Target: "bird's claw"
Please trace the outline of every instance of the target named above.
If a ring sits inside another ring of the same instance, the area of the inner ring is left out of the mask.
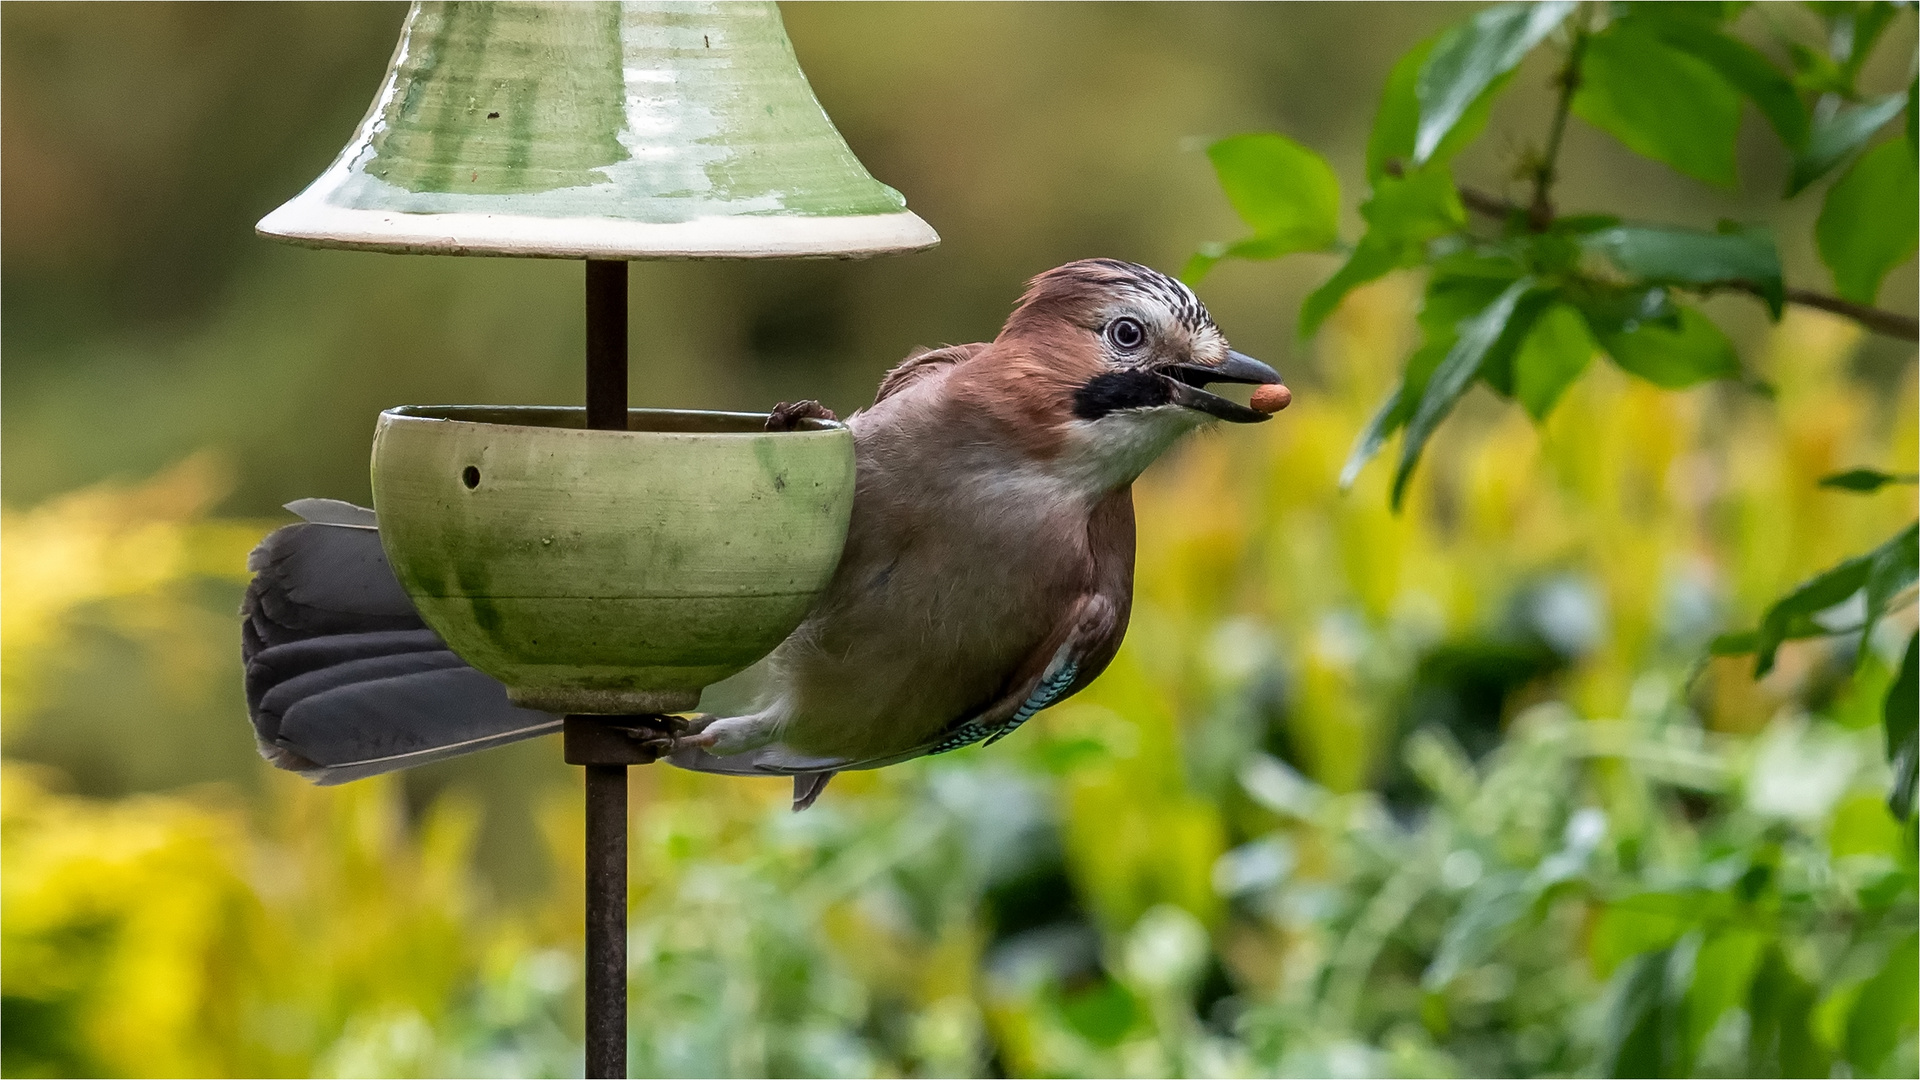
[[[670,756],[674,749],[675,739],[669,736],[660,736],[640,737],[636,736],[635,743],[638,748],[651,759],[656,761]]]
[[[639,746],[653,754],[656,759],[665,758],[682,751],[709,748],[715,744],[715,736],[703,734],[688,734],[675,736],[654,736],[639,740]]]
[[[763,427],[767,432],[795,431],[804,420],[815,419],[837,423],[837,415],[815,400],[808,399],[796,402],[781,402],[771,410]]]
[[[705,745],[698,741],[700,734],[715,718],[709,715],[701,714],[696,716],[660,715],[637,718],[637,723],[617,725],[617,728],[655,761],[691,745]]]

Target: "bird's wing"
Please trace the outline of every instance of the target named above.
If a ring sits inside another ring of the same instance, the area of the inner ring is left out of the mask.
[[[990,744],[1010,734],[1038,712],[1071,696],[1095,679],[1112,659],[1124,634],[1127,618],[1126,606],[1099,592],[1083,595],[1064,624],[1065,635],[1057,633],[1035,657],[1045,659],[1042,665],[1029,665],[1014,683],[1015,689],[978,714],[950,727],[938,740],[915,750],[913,756],[946,753],[981,741]]]
[[[947,752],[984,740],[997,741],[1040,711],[1078,692],[1104,671],[1121,645],[1131,612],[1134,526],[1130,489],[1111,493],[1093,512],[1088,527],[1093,563],[1090,588],[1069,606],[1046,639],[1017,671],[1000,698],[954,722],[933,739],[904,751],[865,759],[807,756],[781,744],[737,755],[715,756],[702,750],[674,755],[673,763],[685,769],[736,775],[794,775],[877,768],[921,756]]]
[[[1107,495],[1094,509],[1088,522],[1088,549],[1092,560],[1090,588],[1068,610],[1049,637],[1020,670],[1003,697],[979,713],[949,727],[938,739],[906,756],[942,753],[983,740],[990,743],[1005,737],[1038,712],[1075,694],[1104,672],[1122,642],[1130,616],[1135,538],[1131,490],[1124,488]]]
[[[885,375],[876,393],[875,404],[893,395],[919,379],[944,366],[964,361],[987,347],[984,342],[961,345],[950,345],[938,349],[921,351],[910,355]]]
[[[1101,673],[1116,652],[1127,622],[1127,607],[1100,593],[1083,594],[1056,631],[1012,680],[1009,691],[987,706],[948,726],[937,738],[903,751],[869,758],[809,756],[778,743],[756,751],[720,757],[699,749],[677,752],[670,761],[677,766],[697,771],[742,776],[827,776],[840,771],[877,768],[922,756],[944,753],[985,740],[992,743],[1012,732],[1039,711],[1076,693]],[[802,793],[796,788],[796,803],[802,802]]]

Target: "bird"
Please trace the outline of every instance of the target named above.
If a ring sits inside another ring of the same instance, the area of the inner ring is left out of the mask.
[[[1290,402],[1291,394],[1274,368],[1234,350],[1190,287],[1143,264],[1086,258],[1035,275],[994,340],[915,351],[883,377],[873,403],[846,419],[854,439],[856,482],[847,540],[830,582],[802,622],[768,657],[768,689],[750,713],[684,717],[648,736],[658,756],[679,768],[732,775],[793,777],[795,810],[811,806],[834,775],[998,741],[1091,683],[1116,655],[1130,618],[1135,549],[1132,483],[1183,436],[1212,423],[1258,424]],[[287,505],[305,520],[272,532],[250,556],[241,635],[249,710],[262,756],[324,784],[386,772],[558,730],[562,718],[511,704],[501,683],[464,663],[425,625],[385,561],[374,512],[337,500],[307,499]],[[1253,408],[1205,389],[1219,381],[1256,385]],[[770,426],[830,412],[806,401],[773,410]]]

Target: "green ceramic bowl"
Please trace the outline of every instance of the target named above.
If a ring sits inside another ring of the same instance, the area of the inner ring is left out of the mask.
[[[692,709],[703,687],[737,672],[768,653],[795,628],[830,580],[844,545],[854,494],[853,440],[844,425],[810,420],[797,432],[766,433],[759,414],[631,410],[629,431],[587,430],[579,407],[408,406],[382,413],[372,453],[372,485],[383,548],[426,622],[465,660],[504,682],[517,704],[558,713],[663,713]]]

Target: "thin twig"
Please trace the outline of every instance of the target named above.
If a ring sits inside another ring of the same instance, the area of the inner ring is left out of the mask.
[[[1462,203],[1468,209],[1486,216],[1504,221],[1523,211],[1520,206],[1507,200],[1480,190],[1464,186],[1458,186],[1457,190]]]
[[[1788,288],[1783,295],[1788,302],[1822,310],[1852,319],[1871,331],[1910,342],[1920,342],[1920,319],[1864,305],[1838,297],[1803,288]],[[1527,213],[1532,226],[1531,211],[1510,200],[1485,191],[1461,185],[1458,189],[1462,205],[1478,214],[1504,222],[1518,214]],[[1728,281],[1704,287],[1703,291],[1727,289],[1764,297],[1766,292],[1755,283],[1744,281]]]
[[[1557,159],[1562,143],[1572,99],[1581,82],[1580,67],[1588,39],[1584,7],[1575,15],[1576,25],[1565,63],[1556,80],[1559,86],[1559,93],[1545,151],[1534,169],[1534,193],[1528,212],[1529,227],[1536,232],[1544,232],[1555,218],[1551,200],[1551,189],[1556,179]]]
[[[1906,316],[1805,289],[1790,288],[1785,291],[1785,298],[1790,302],[1823,310],[1850,318],[1873,331],[1910,342],[1920,342],[1920,320]],[[1758,291],[1746,285],[1747,291]]]

